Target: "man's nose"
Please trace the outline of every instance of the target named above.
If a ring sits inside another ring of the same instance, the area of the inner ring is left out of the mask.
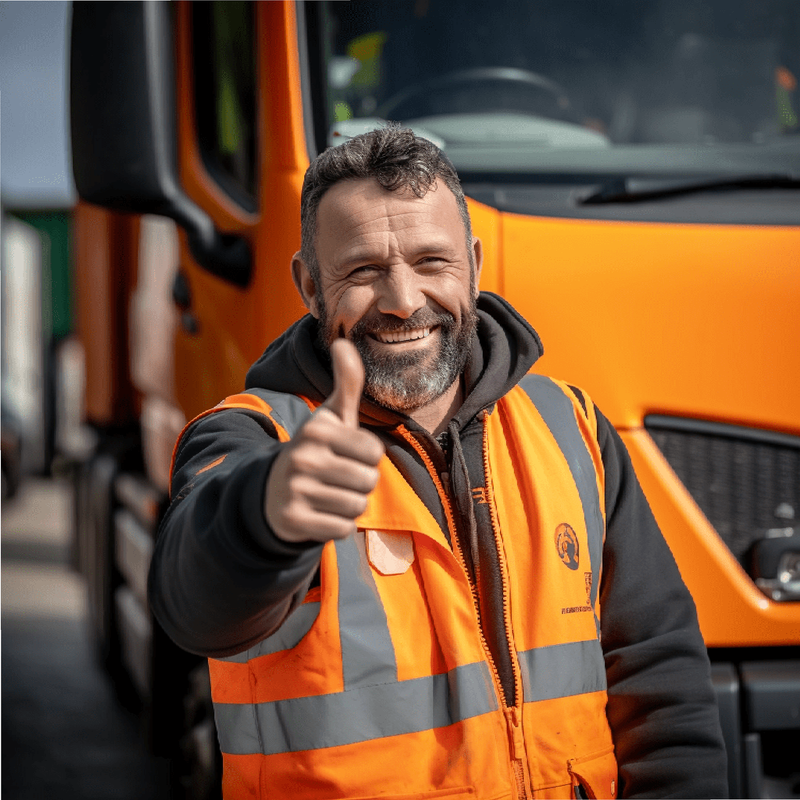
[[[381,313],[393,315],[403,319],[407,318],[426,305],[426,299],[421,287],[421,281],[412,268],[394,268],[385,274],[380,283],[379,294],[377,302],[377,308]]]

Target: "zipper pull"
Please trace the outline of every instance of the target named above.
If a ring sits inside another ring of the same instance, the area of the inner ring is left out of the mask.
[[[528,800],[533,796],[528,775],[524,742],[519,709],[515,706],[504,709],[508,726],[512,757],[512,766],[516,780],[517,800]]]
[[[509,727],[509,735],[513,758],[517,760],[525,760],[525,753],[523,739],[520,722],[518,708],[515,706],[504,709]]]

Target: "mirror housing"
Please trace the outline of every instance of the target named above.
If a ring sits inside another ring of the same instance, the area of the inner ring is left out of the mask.
[[[156,214],[171,218],[186,231],[192,255],[201,266],[213,274],[242,288],[249,283],[252,266],[249,244],[241,237],[220,234],[211,218],[183,192],[178,175],[172,8],[168,2],[73,2],[70,61],[70,116],[74,180],[79,194],[85,201],[119,212]]]

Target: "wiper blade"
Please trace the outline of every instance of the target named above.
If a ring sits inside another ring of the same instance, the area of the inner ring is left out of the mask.
[[[580,205],[586,205],[624,203],[636,203],[669,198],[709,191],[725,191],[755,189],[800,189],[800,179],[786,175],[760,175],[673,184],[647,189],[631,189],[627,180],[616,181],[604,186],[599,190],[578,201]]]

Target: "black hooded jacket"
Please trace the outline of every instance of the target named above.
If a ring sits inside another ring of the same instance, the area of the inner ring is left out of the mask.
[[[627,451],[610,423],[598,412],[598,436],[606,473],[605,499],[607,527],[600,592],[602,636],[608,683],[608,714],[619,764],[621,797],[726,797],[725,755],[706,654],[693,603],[635,477]],[[275,536],[264,519],[264,495],[270,468],[281,447],[261,415],[233,408],[204,416],[189,426],[179,441],[172,478],[172,502],[160,530],[150,574],[150,605],[165,632],[183,649],[216,658],[244,651],[276,630],[317,579],[322,544],[286,543]],[[439,495],[421,459],[394,430],[402,423],[416,438],[436,466],[456,508],[458,537],[473,581],[477,580],[481,620],[509,705],[515,702],[508,651],[503,642],[501,586],[493,533],[479,506],[472,504],[470,486],[482,486],[481,417],[527,373],[543,351],[536,332],[505,300],[489,293],[480,294],[478,331],[464,375],[465,401],[438,440],[408,418],[364,400],[359,421],[382,439],[388,456],[431,511],[447,537],[448,529]],[[322,403],[333,388],[329,359],[317,344],[317,321],[307,315],[271,344],[247,374],[246,386],[300,395]],[[578,389],[573,390],[584,407],[588,400]],[[212,469],[203,469],[221,458],[225,459]]]

